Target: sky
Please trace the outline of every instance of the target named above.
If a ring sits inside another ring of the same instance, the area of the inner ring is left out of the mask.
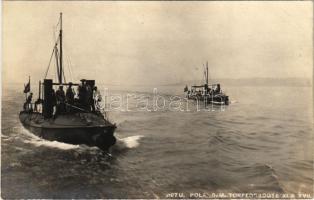
[[[3,1],[2,35],[3,42],[2,51],[2,78],[4,82],[25,82],[30,74],[34,82],[43,78],[47,68],[54,43],[54,35],[60,12],[63,12],[64,52],[64,63],[67,80],[77,81],[82,78],[95,79],[99,82],[111,84],[162,84],[182,82],[190,80],[203,79],[203,64],[208,61],[210,78],[250,78],[255,77],[288,78],[292,77],[301,78],[312,78],[313,68],[313,3],[309,1],[299,2],[275,1],[207,2],[164,2],[94,1],[90,2],[82,1],[59,2],[55,1],[42,2],[34,1]],[[55,69],[53,62],[49,72],[48,78],[53,78]]]

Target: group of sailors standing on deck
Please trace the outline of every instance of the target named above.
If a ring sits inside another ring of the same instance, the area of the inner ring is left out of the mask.
[[[193,96],[202,96],[207,94],[210,95],[215,95],[221,93],[221,91],[220,84],[217,84],[215,88],[210,88],[206,85],[203,85],[205,86],[201,88],[203,89],[198,90],[197,91],[195,87],[192,87],[191,90],[188,90],[188,86],[185,87],[184,90],[186,92],[188,97]]]
[[[64,113],[69,112],[73,112],[78,110],[89,111],[96,111],[95,104],[102,99],[101,98],[99,91],[98,91],[96,86],[92,87],[88,84],[86,84],[86,80],[82,78],[81,83],[78,87],[78,94],[76,99],[75,97],[76,93],[72,87],[74,85],[70,82],[68,85],[68,89],[67,87],[66,92],[64,92],[63,87],[64,86],[60,85],[58,90],[53,95],[54,103],[53,103],[56,108],[56,114]]]
[[[86,80],[82,78],[81,83],[78,87],[78,93],[76,98],[76,93],[73,87],[73,83],[70,81],[67,88],[65,92],[62,85],[60,85],[56,92],[53,88],[51,96],[54,115],[65,113],[69,113],[81,110],[82,111],[96,111],[95,104],[101,100],[101,96],[96,86],[92,86],[88,84],[86,84]],[[24,104],[24,110],[32,110],[32,100],[33,94],[31,91]],[[42,103],[42,99],[41,102],[35,102],[34,110],[37,111],[37,104]]]

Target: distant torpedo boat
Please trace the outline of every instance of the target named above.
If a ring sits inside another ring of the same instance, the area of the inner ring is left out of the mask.
[[[187,85],[184,89],[185,94],[186,92],[186,97],[189,99],[197,100],[202,101],[206,101],[204,102],[208,104],[223,105],[229,105],[229,96],[222,92],[221,88],[219,83],[209,85],[208,72],[208,63],[207,61],[205,71],[204,69],[205,83],[202,85],[192,85],[190,91]]]
[[[95,84],[95,80],[88,80],[82,79],[80,84],[65,81],[63,65],[62,38],[62,14],[61,12],[59,22],[60,28],[59,35],[52,52],[48,68],[43,82],[39,81],[38,99],[33,104],[32,99],[33,95],[30,89],[30,77],[28,82],[24,87],[26,101],[23,106],[23,110],[20,111],[19,118],[24,127],[39,137],[52,141],[56,141],[73,144],[84,144],[90,146],[96,146],[104,151],[108,151],[110,147],[116,143],[116,139],[114,136],[116,125],[110,122],[105,112],[102,112],[98,102],[102,100]],[[46,79],[50,64],[53,55],[55,55],[58,80],[55,84],[52,79]],[[58,90],[55,92],[53,87],[58,87]],[[66,92],[63,90],[63,86],[67,87]],[[74,88],[79,92],[76,96]]]

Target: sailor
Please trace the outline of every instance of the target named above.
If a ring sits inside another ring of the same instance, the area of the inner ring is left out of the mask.
[[[29,103],[31,103],[33,95],[32,91],[28,97],[26,102]]]
[[[188,86],[186,85],[184,89],[184,92],[187,92],[188,90]]]
[[[60,85],[58,90],[56,92],[57,108],[57,113],[59,114],[65,112],[65,93],[63,89],[63,87],[64,86]]]
[[[74,107],[70,105],[74,105],[74,101],[75,101],[74,99],[75,93],[72,87],[73,83],[71,82],[69,82],[69,85],[66,91],[66,104],[67,102],[66,108],[67,112],[72,112],[72,107]]]
[[[35,112],[40,111],[38,109],[38,105],[42,103],[43,103],[42,99],[38,98],[35,102],[34,107],[34,111],[37,111]]]
[[[63,102],[65,101],[65,94],[63,88],[63,87],[64,86],[60,85],[58,90],[56,92],[57,103],[60,102],[58,103]]]
[[[99,91],[98,92],[97,87],[96,85],[93,89],[93,100],[92,107],[92,111],[95,111],[95,105],[98,105],[98,101],[99,103],[102,99],[101,100],[101,95]]]
[[[215,91],[215,94],[219,94],[221,92],[220,85],[221,84],[217,84]]]
[[[86,101],[87,105],[86,109],[89,111],[93,109],[93,102],[94,104],[93,99],[93,90],[90,85],[86,85],[86,94],[85,99],[86,97],[85,103]]]
[[[212,92],[211,88],[208,88],[208,94],[212,95],[211,94]]]
[[[73,83],[71,82],[69,82],[69,85],[66,91],[66,102],[69,104],[74,104],[74,100],[75,92],[74,92],[72,87]]]
[[[33,95],[32,91],[28,97],[27,96],[26,102],[25,102],[23,107],[25,111],[26,110],[31,110],[32,108],[31,104]]]
[[[101,101],[102,99],[101,95],[98,89],[97,90],[97,86],[95,86],[94,89],[93,98],[97,101]]]
[[[51,95],[51,99],[52,113],[53,117],[55,117],[57,113],[57,107],[56,109],[57,103],[56,93],[54,89],[52,87]]]
[[[188,90],[187,93],[186,97],[189,98],[190,96],[190,90]]]
[[[86,99],[87,101],[87,90],[86,81],[85,79],[81,79],[83,80],[79,80],[81,81],[81,85],[79,85],[78,90],[79,103],[81,104],[82,108],[86,108],[87,103]]]

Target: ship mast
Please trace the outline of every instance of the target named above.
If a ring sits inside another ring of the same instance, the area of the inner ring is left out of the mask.
[[[206,83],[208,86],[208,60],[206,63]]]
[[[58,76],[59,80],[59,83],[62,84],[62,80],[63,68],[62,69],[63,65],[62,58],[63,54],[62,49],[62,13],[60,13],[60,30],[59,34],[60,44],[60,51],[59,60],[60,58],[59,63],[60,67]]]

